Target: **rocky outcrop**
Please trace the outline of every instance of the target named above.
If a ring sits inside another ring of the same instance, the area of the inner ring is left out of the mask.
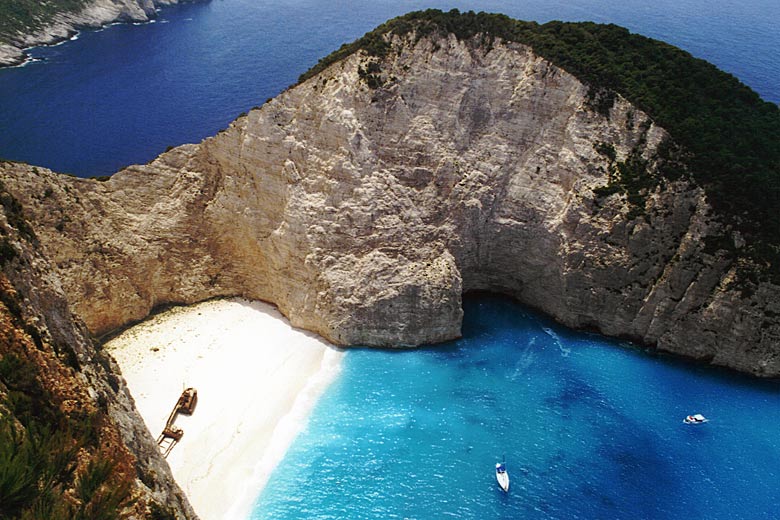
[[[154,18],[158,7],[180,3],[180,0],[88,0],[79,11],[64,10],[55,14],[40,26],[30,27],[21,27],[17,32],[9,34],[0,34],[0,66],[19,65],[27,59],[23,49],[41,45],[48,45],[68,39],[82,28],[98,28],[114,22],[146,22]]]
[[[630,338],[661,349],[762,376],[780,375],[780,287],[765,283],[738,288],[729,256],[705,248],[705,238],[724,234],[701,189],[688,181],[662,182],[643,196],[641,208],[621,193],[605,194],[597,189],[611,183],[615,163],[632,156],[645,158],[652,173],[657,147],[669,136],[648,117],[619,96],[606,112],[595,109],[589,87],[520,44],[450,37],[393,37],[391,51],[381,59],[357,52],[239,119],[215,137],[168,151],[150,164],[130,167],[103,182],[65,177],[24,165],[5,164],[2,177],[20,198],[73,309],[97,335],[146,316],[157,305],[173,302],[188,303],[219,295],[237,295],[274,302],[294,325],[315,331],[335,343],[386,346],[419,345],[459,336],[462,292],[477,289],[503,292],[546,312],[564,324]]]
[[[168,513],[166,517],[181,520],[198,518],[174,479],[137,409],[116,364],[104,354],[81,320],[72,314],[57,271],[41,253],[40,242],[16,213],[18,206],[0,184],[0,365],[6,370],[0,370],[0,429],[7,425],[6,419],[16,422],[17,432],[23,431],[30,421],[28,414],[45,419],[44,429],[31,427],[27,434],[45,438],[59,429],[78,440],[71,444],[63,440],[43,442],[35,448],[42,460],[44,450],[59,445],[57,468],[63,475],[47,475],[59,479],[53,487],[40,491],[45,503],[55,503],[54,513],[66,515],[60,507],[64,504],[75,507],[84,496],[76,491],[76,475],[84,473],[87,461],[107,460],[111,463],[109,492],[128,486],[129,498],[121,504],[123,518],[158,518],[149,512]],[[27,467],[14,483],[20,490],[26,484],[25,478],[41,468]],[[105,518],[97,513],[97,499],[83,517]],[[25,496],[29,501],[37,495],[22,495],[18,490],[3,495],[14,498]],[[4,507],[0,507],[0,513],[18,517]],[[55,422],[43,412],[50,408],[49,416],[62,417]],[[17,466],[24,454],[14,454]],[[94,496],[101,496],[96,486]],[[34,501],[28,507],[37,507]],[[26,379],[20,382],[22,373]]]

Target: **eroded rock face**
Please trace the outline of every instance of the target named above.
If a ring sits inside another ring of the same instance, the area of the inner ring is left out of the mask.
[[[733,270],[727,257],[705,252],[703,237],[722,234],[700,189],[685,181],[662,184],[648,196],[644,216],[634,217],[624,194],[597,197],[593,189],[608,184],[610,160],[598,145],[610,144],[621,161],[634,149],[653,165],[654,152],[667,135],[644,114],[619,97],[607,116],[593,110],[587,86],[520,45],[495,42],[489,47],[451,38],[393,40],[393,51],[380,62],[382,88],[370,88],[363,77],[371,57],[355,54],[235,121],[228,129],[200,144],[178,147],[147,165],[130,167],[105,182],[68,178],[20,165],[5,165],[3,177],[17,193],[36,228],[76,312],[99,334],[145,316],[156,305],[171,302],[189,303],[220,295],[238,295],[274,302],[294,325],[318,332],[335,343],[387,346],[419,345],[459,336],[462,292],[480,289],[505,292],[567,324],[633,338],[658,348],[763,376],[780,375],[780,288],[765,283],[746,296],[732,286]]]
[[[150,508],[157,507],[179,520],[198,520],[185,495],[175,482],[168,466],[135,406],[126,384],[113,360],[102,352],[82,321],[73,314],[62,287],[59,273],[41,253],[41,245],[34,235],[20,231],[14,223],[11,199],[0,185],[0,360],[11,356],[31,362],[35,376],[46,393],[44,397],[34,395],[30,402],[46,401],[70,418],[91,416],[91,431],[97,440],[80,445],[78,458],[83,463],[101,452],[112,464],[111,474],[118,477],[129,486],[131,500],[123,504],[123,518],[137,519],[150,518]],[[15,420],[12,401],[8,400],[8,390],[0,379],[0,418]],[[73,481],[66,479],[61,482],[66,496],[73,493]],[[31,391],[30,386],[15,389],[29,396]],[[68,454],[60,453],[64,461],[68,461]],[[57,497],[59,492],[56,488],[52,496]],[[46,425],[56,429],[56,424]],[[11,413],[6,407],[10,403]]]
[[[84,8],[75,12],[63,12],[56,14],[46,26],[39,28],[30,28],[14,34],[0,35],[0,66],[16,65],[24,62],[26,58],[23,50],[30,47],[55,43],[67,39],[77,32],[78,28],[98,28],[113,22],[145,22],[155,17],[155,11],[158,6],[177,4],[180,0],[91,0],[85,4]]]

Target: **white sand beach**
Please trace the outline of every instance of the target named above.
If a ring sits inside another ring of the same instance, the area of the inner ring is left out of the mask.
[[[245,519],[258,493],[298,432],[302,429],[315,402],[338,372],[343,353],[313,334],[292,328],[285,318],[271,305],[239,299],[211,301],[188,307],[178,307],[152,317],[108,342],[105,347],[118,362],[138,408],[153,436],[158,436],[184,387],[195,387],[198,392],[198,404],[192,416],[179,415],[174,424],[184,430],[184,435],[167,458],[173,474],[202,520]]]

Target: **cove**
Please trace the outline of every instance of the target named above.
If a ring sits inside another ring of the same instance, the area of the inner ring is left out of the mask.
[[[251,519],[314,518],[632,518],[679,519],[694,513],[699,518],[774,518],[780,497],[780,441],[775,430],[780,421],[780,384],[768,381],[761,382],[666,357],[655,356],[629,344],[566,329],[508,299],[485,295],[466,298],[463,338],[446,344],[412,351],[347,350],[341,375],[320,400],[308,425],[293,444],[256,503]],[[505,454],[512,481],[511,493],[503,494],[494,481],[493,466]],[[698,411],[711,418],[710,424],[686,426],[681,419]]]

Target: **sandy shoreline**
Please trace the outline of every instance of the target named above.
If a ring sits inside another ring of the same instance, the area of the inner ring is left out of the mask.
[[[316,400],[337,374],[343,353],[313,334],[294,329],[272,305],[238,299],[205,302],[194,306],[174,308],[129,329],[105,345],[118,362],[140,412],[153,436],[159,435],[171,410],[183,388],[191,386],[198,390],[198,405],[192,417],[179,416],[175,424],[184,430],[184,437],[167,458],[173,474],[202,520],[244,519],[258,493],[294,438],[303,426]]]

